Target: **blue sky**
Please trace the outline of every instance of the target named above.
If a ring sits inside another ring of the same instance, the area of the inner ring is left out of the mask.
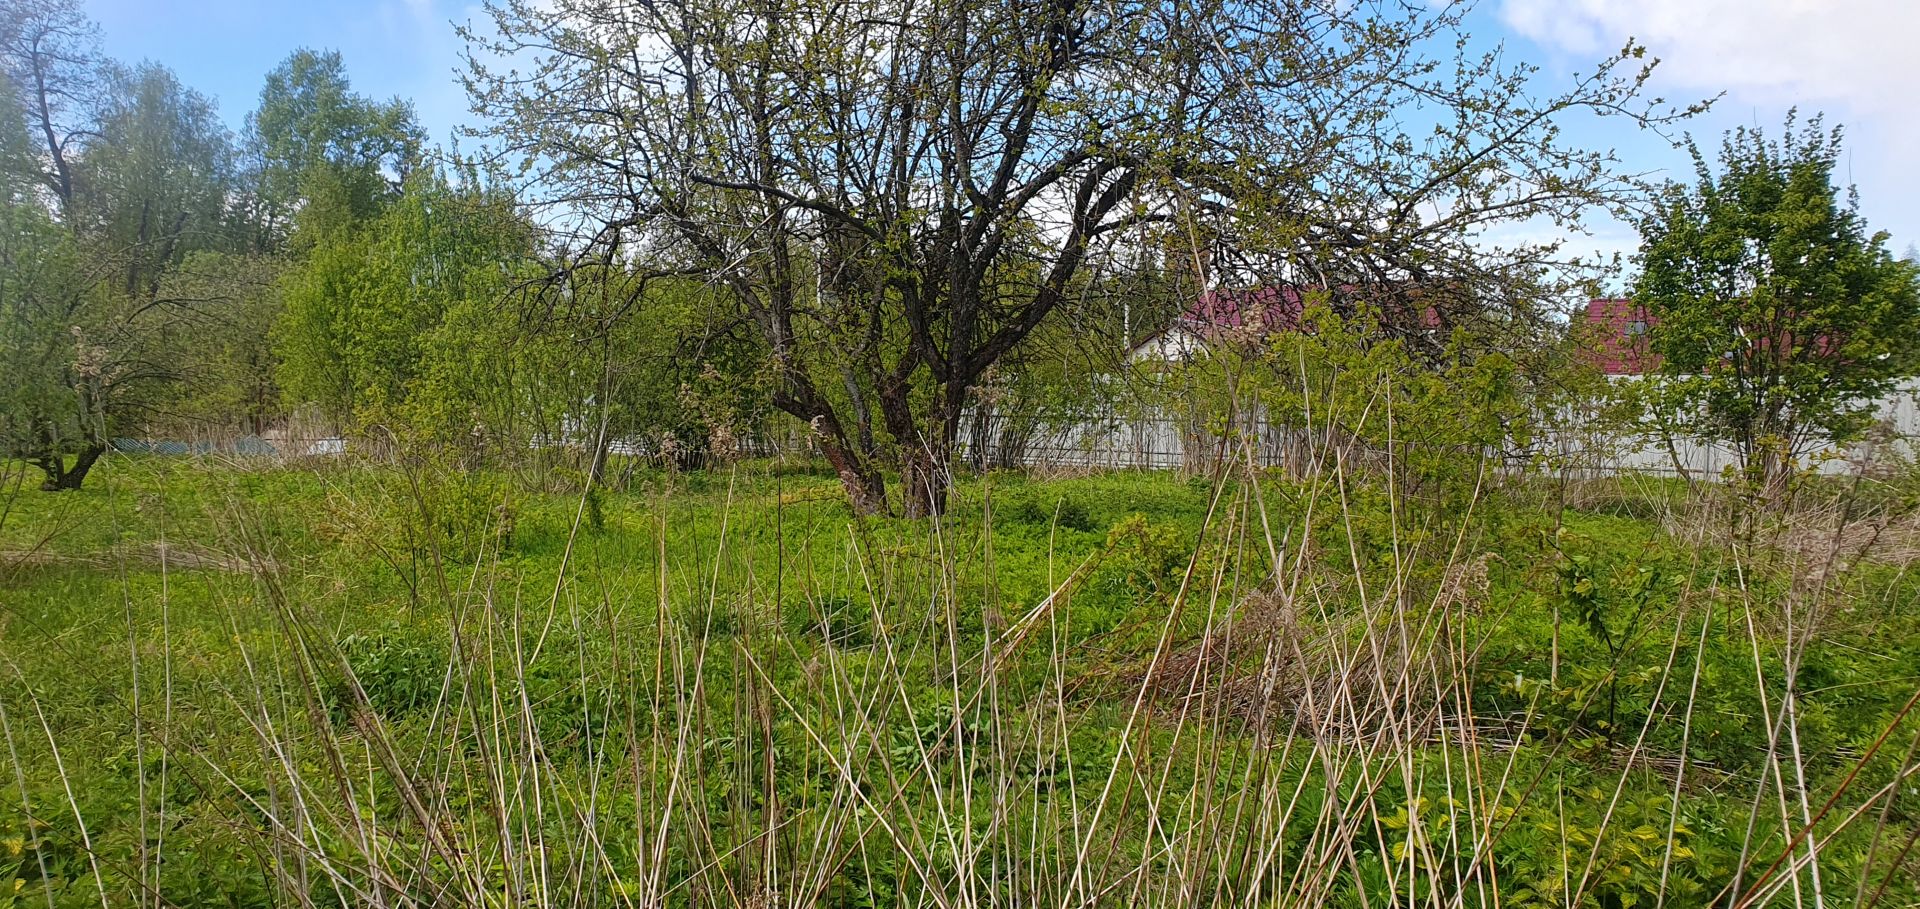
[[[1710,150],[1732,125],[1756,124],[1776,130],[1789,107],[1821,111],[1848,128],[1850,154],[1840,177],[1858,184],[1869,225],[1892,232],[1895,253],[1920,240],[1920,67],[1913,43],[1920,35],[1920,0],[1484,0],[1473,16],[1476,42],[1504,41],[1513,55],[1539,63],[1549,78],[1569,78],[1634,35],[1663,60],[1654,90],[1675,101],[1727,93],[1712,112],[1688,127]],[[475,0],[255,0],[88,0],[87,9],[100,24],[107,53],[124,60],[154,59],[175,69],[185,82],[216,98],[227,121],[238,129],[254,105],[265,73],[299,46],[339,50],[357,89],[367,95],[409,98],[435,139],[444,142],[468,117],[464,95],[452,78],[461,46],[451,23],[485,19]],[[1688,159],[1661,140],[1608,123],[1570,123],[1570,135],[1580,142],[1618,148],[1635,169],[1689,176]],[[1593,237],[1574,240],[1582,249],[1632,251],[1634,235],[1624,224],[1598,223]]]
[[[453,128],[468,119],[464,93],[452,79],[461,47],[451,22],[483,19],[478,3],[411,0],[86,0],[86,10],[99,23],[106,53],[126,61],[150,59],[174,68],[185,83],[215,98],[225,119],[238,131],[257,102],[266,73],[299,47],[339,50],[357,91],[380,98],[399,96],[411,100],[435,140],[444,142]]]

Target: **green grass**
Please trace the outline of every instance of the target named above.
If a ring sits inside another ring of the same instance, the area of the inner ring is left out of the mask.
[[[1819,555],[1678,539],[1669,529],[1713,521],[1673,488],[1618,484],[1561,512],[1557,495],[1521,484],[1460,499],[1368,478],[1119,474],[1041,481],[1007,473],[964,479],[940,522],[852,518],[830,476],[758,463],[708,474],[641,473],[626,490],[551,491],[524,475],[342,464],[255,470],[197,460],[114,457],[76,494],[21,493],[0,528],[0,905],[969,906],[1797,905],[1916,902],[1920,718],[1902,710],[1920,684],[1920,582],[1894,560],[1852,557],[1822,585],[1803,582]]]

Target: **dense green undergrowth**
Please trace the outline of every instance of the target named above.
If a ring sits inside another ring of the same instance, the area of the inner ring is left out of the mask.
[[[272,469],[120,456],[82,492],[16,497],[0,529],[1,906],[14,905],[1011,905],[1913,905],[1920,798],[1911,697],[1920,685],[1920,585],[1894,551],[1860,551],[1809,511],[1764,543],[1714,535],[1717,518],[1672,485],[1611,482],[1577,497],[1524,483],[1429,507],[1418,489],[1347,477],[1114,474],[1042,481],[1008,473],[964,479],[944,520],[853,519],[830,476],[761,462],[706,474],[639,473],[620,491],[547,488],[519,476],[347,464]]]

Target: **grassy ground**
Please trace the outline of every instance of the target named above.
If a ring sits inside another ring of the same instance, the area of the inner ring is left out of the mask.
[[[0,905],[947,906],[998,905],[1917,905],[1919,585],[1865,509],[1809,509],[1748,541],[1718,532],[1720,513],[1667,484],[1492,489],[1479,479],[1453,488],[1342,477],[1111,475],[1041,481],[1008,474],[964,480],[944,521],[853,520],[830,477],[763,463],[707,474],[641,473],[625,490],[583,493],[513,475],[341,464],[256,470],[197,460],[117,457],[78,494],[19,493],[0,525]]]

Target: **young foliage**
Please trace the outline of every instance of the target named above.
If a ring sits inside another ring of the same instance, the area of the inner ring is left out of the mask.
[[[1875,402],[1920,363],[1920,266],[1892,257],[1885,232],[1870,233],[1852,193],[1843,194],[1832,178],[1842,150],[1840,130],[1824,131],[1818,117],[1797,132],[1791,116],[1779,140],[1744,126],[1726,136],[1714,168],[1697,146],[1692,149],[1698,173],[1694,186],[1668,185],[1658,210],[1642,221],[1643,250],[1633,296],[1653,316],[1650,337],[1665,375],[1658,392],[1692,435],[1732,445],[1751,482],[1776,495],[1797,458],[1826,444],[1845,444],[1861,438],[1873,422]]]
[[[347,223],[374,217],[419,162],[423,137],[410,103],[397,99],[381,102],[353,93],[339,53],[300,49],[268,74],[258,107],[248,122],[248,147],[256,159],[266,237],[276,241],[284,236],[297,212],[304,232],[314,236]]]
[[[0,275],[0,344],[13,371],[0,395],[0,452],[38,464],[47,490],[77,489],[116,435],[177,430],[207,415],[184,404],[205,392],[197,382],[227,365],[209,368],[225,351],[199,342],[219,337],[242,342],[250,327],[257,342],[262,321],[234,301],[247,294],[182,275],[185,263],[235,251],[243,241],[237,223],[243,196],[234,147],[210,100],[180,83],[169,69],[150,63],[131,68],[100,60],[94,52],[94,29],[75,4],[53,0],[15,0],[0,5],[0,214],[6,267]]]
[[[511,427],[521,404],[512,397],[522,387],[513,380],[515,331],[512,322],[498,317],[514,275],[533,256],[533,231],[508,199],[482,188],[455,185],[423,173],[410,181],[404,194],[370,223],[327,235],[283,281],[286,310],[276,331],[280,381],[292,401],[311,404],[339,423],[362,429],[378,424],[417,432],[429,440],[484,442],[472,436],[477,427],[499,431]]]
[[[1463,10],[1371,0],[1353,4],[1242,3],[1196,7],[1153,0],[1115,5],[978,0],[929,5],[873,0],[848,5],[675,2],[608,9],[598,2],[493,2],[493,31],[470,30],[469,88],[476,110],[497,120],[487,135],[521,156],[543,193],[579,227],[575,245],[706,278],[759,334],[769,353],[773,404],[807,425],[860,513],[890,510],[882,467],[897,467],[909,516],[943,511],[956,437],[976,386],[1095,280],[1130,273],[1141,228],[1164,224],[1219,240],[1223,276],[1322,288],[1348,313],[1359,298],[1377,298],[1395,334],[1416,340],[1430,311],[1448,324],[1502,312],[1530,319],[1544,262],[1558,261],[1552,244],[1493,251],[1475,238],[1497,224],[1539,218],[1572,225],[1590,205],[1620,200],[1632,185],[1612,174],[1612,156],[1569,146],[1556,123],[1570,112],[1666,119],[1639,96],[1646,74],[1632,45],[1559,93],[1536,97],[1532,68],[1464,53]],[[1432,111],[1418,139],[1392,126],[1402,110]]]

